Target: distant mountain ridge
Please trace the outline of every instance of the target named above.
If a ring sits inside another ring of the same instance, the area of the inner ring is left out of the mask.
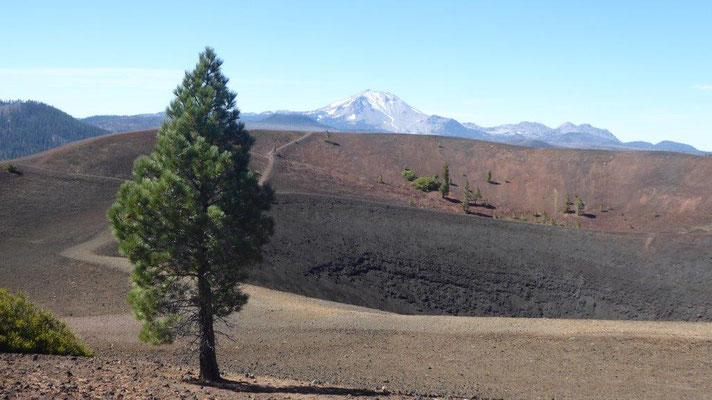
[[[321,123],[338,129],[374,132],[381,131],[400,133],[441,135],[462,137],[535,147],[557,147],[591,149],[626,150],[649,150],[682,152],[696,154],[707,154],[689,145],[668,141],[658,143],[638,142],[623,143],[610,131],[587,124],[577,125],[567,121],[555,129],[536,122],[523,122],[492,127],[483,127],[474,123],[461,123],[453,119],[434,115],[428,115],[410,106],[392,93],[366,90],[355,95],[313,111],[303,112],[304,115],[312,116]]]
[[[610,131],[587,124],[578,125],[567,121],[554,129],[538,122],[525,121],[515,124],[508,124],[492,127],[485,127],[470,122],[462,123],[454,119],[436,115],[429,115],[414,108],[392,93],[369,90],[364,91],[312,111],[271,111],[259,113],[242,113],[241,117],[248,129],[330,130],[361,132],[384,132],[462,137],[532,147],[555,147],[587,149],[669,151],[696,154],[708,154],[689,145],[670,141],[663,141],[656,144],[640,141],[623,143]],[[159,127],[164,117],[163,113],[132,116],[98,116],[85,118],[84,121],[113,132],[154,128]]]
[[[126,115],[98,115],[80,119],[81,121],[100,128],[110,132],[122,132],[146,130],[155,128],[160,126],[165,118],[165,112],[150,114]]]
[[[43,103],[34,101],[0,101],[0,160],[16,158],[43,151],[74,141],[105,134],[109,132],[95,126],[79,121],[70,115],[58,109]]]
[[[269,112],[258,114],[243,114],[248,127],[268,117],[273,118],[277,115],[288,115],[293,119],[297,115],[311,118],[318,125],[337,130],[361,132],[385,132],[463,137],[533,147],[554,147],[611,150],[638,150],[669,151],[696,154],[707,154],[689,145],[668,141],[658,143],[638,142],[623,143],[608,130],[595,127],[589,124],[577,125],[568,121],[554,129],[537,122],[523,122],[492,127],[483,127],[474,123],[461,123],[457,120],[436,115],[428,115],[410,106],[392,93],[367,90],[315,110],[302,112],[288,111]],[[299,129],[299,125],[294,124],[291,129]],[[301,120],[300,124],[305,127],[305,121]]]

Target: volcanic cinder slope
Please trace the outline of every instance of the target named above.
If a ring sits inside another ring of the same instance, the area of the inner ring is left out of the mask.
[[[473,191],[477,185],[495,209],[474,208],[475,212],[505,218],[525,216],[532,223],[534,213],[546,213],[556,219],[558,223],[572,226],[576,220],[585,228],[634,232],[709,232],[712,228],[712,197],[708,195],[712,182],[712,157],[698,156],[661,152],[536,149],[467,139],[439,137],[384,134],[352,134],[332,133],[332,139],[326,142],[321,135],[314,135],[301,145],[292,147],[285,153],[274,183],[278,189],[307,191],[392,202],[405,205],[411,197],[428,208],[458,210],[462,187],[467,179]],[[410,168],[418,175],[431,175],[440,173],[443,160],[449,163],[451,177],[456,185],[452,187],[451,202],[441,201],[436,193],[426,196],[412,188],[400,175],[404,167]],[[566,194],[581,196],[586,203],[586,217],[579,218],[561,213]],[[485,183],[485,176],[491,170],[496,184]],[[385,185],[378,185],[378,175],[383,175]]]
[[[327,143],[319,133],[299,140],[304,133],[256,131],[254,168],[264,170],[272,148],[280,148],[268,179],[278,190],[278,200],[272,212],[278,227],[263,263],[252,272],[251,283],[296,294],[289,294],[249,285],[252,302],[234,319],[238,343],[222,342],[220,359],[226,370],[370,387],[386,384],[396,390],[504,397],[703,397],[712,394],[708,377],[712,352],[710,323],[485,318],[390,314],[451,314],[488,316],[675,320],[711,320],[712,299],[710,237],[704,233],[686,233],[683,224],[656,231],[657,225],[630,219],[641,228],[628,233],[573,229],[460,215],[438,210],[405,207],[408,197],[417,195],[399,176],[404,163],[420,174],[438,172],[442,157],[450,162],[456,184],[462,183],[462,175],[475,176],[492,169],[500,186],[483,188],[496,210],[477,210],[483,214],[504,210],[515,188],[542,185],[536,170],[558,171],[546,164],[578,160],[555,177],[588,179],[595,163],[623,163],[638,176],[650,176],[643,187],[692,198],[705,196],[689,182],[676,187],[672,179],[645,171],[658,155],[559,150],[552,152],[442,138],[387,135],[334,134]],[[159,357],[180,364],[172,351],[152,350],[136,341],[137,326],[125,303],[129,266],[118,256],[107,232],[105,212],[136,156],[150,151],[156,132],[136,132],[88,140],[16,161],[24,175],[0,174],[0,286],[27,292],[31,299],[64,317],[101,354],[127,358]],[[676,155],[668,161],[681,176],[694,172],[685,168],[706,168],[707,159]],[[452,211],[458,206],[432,195],[418,197],[418,203]],[[387,184],[375,183],[381,173]],[[632,206],[625,215],[636,216]]]

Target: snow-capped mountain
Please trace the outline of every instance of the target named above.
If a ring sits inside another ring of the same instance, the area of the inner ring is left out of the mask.
[[[563,135],[571,133],[582,133],[593,136],[602,140],[615,142],[620,143],[616,136],[614,136],[611,132],[607,130],[594,127],[589,124],[576,125],[570,122],[566,122],[554,130],[560,135]]]
[[[418,134],[425,133],[422,126],[429,116],[413,108],[391,93],[366,90],[355,95],[328,105],[317,110],[305,113],[320,123],[344,130],[352,130],[381,131]]]
[[[540,123],[523,121],[517,124],[509,124],[486,128],[473,123],[465,123],[464,125],[469,128],[482,130],[493,135],[513,136],[520,135],[527,139],[536,140],[545,138],[552,133],[553,129]]]
[[[302,113],[321,124],[340,130],[359,131],[380,131],[400,133],[423,134],[464,137],[518,144],[537,143],[547,143],[563,147],[579,147],[600,148],[612,145],[621,145],[617,138],[605,129],[596,128],[588,124],[576,125],[568,121],[555,129],[536,122],[523,122],[492,127],[482,127],[473,123],[462,124],[453,119],[435,115],[428,115],[414,108],[392,93],[366,90],[316,110]]]
[[[610,131],[586,124],[576,125],[568,121],[556,128],[551,128],[541,123],[524,121],[516,124],[508,124],[491,127],[484,127],[474,123],[461,123],[454,119],[435,115],[429,115],[414,108],[392,93],[370,90],[366,90],[313,111],[270,111],[259,113],[242,113],[241,117],[248,129],[335,130],[358,132],[386,132],[460,137],[506,143],[532,147],[557,147],[591,149],[632,150],[649,150],[672,151],[699,154],[706,154],[688,145],[666,141],[655,144],[644,142],[621,143]],[[124,129],[122,123],[134,117],[116,116],[103,116],[99,118],[87,118],[86,122],[96,125],[114,123],[121,126],[116,129]],[[151,122],[158,126],[162,120],[163,115],[156,114],[157,118]]]
[[[361,131],[380,131],[400,133],[421,134],[464,137],[482,139],[487,139],[489,135],[478,129],[471,129],[464,126],[454,119],[433,115],[426,114],[410,106],[392,93],[366,90],[355,95],[310,112],[303,113],[313,118],[319,123],[342,130]]]
[[[444,136],[448,136],[463,137],[475,139],[488,140],[490,139],[490,135],[480,129],[473,129],[465,126],[452,118],[448,118],[434,115],[428,117],[419,124],[417,133]]]

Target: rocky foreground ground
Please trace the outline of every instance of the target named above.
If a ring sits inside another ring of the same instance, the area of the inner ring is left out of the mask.
[[[10,354],[0,354],[0,399],[299,399],[318,398],[322,399],[371,398],[406,399],[423,397],[409,393],[391,393],[385,385],[379,388],[367,389],[351,388],[331,385],[317,381],[306,382],[258,376],[247,374],[236,376],[228,375],[223,383],[213,384],[200,381],[193,370],[155,360],[131,360],[109,357],[97,357],[93,358],[60,356]],[[428,397],[438,397],[431,393]]]

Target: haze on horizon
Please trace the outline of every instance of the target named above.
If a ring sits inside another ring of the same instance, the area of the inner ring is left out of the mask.
[[[448,1],[408,3],[365,1],[356,6],[346,2],[215,2],[210,8],[194,7],[188,2],[128,2],[105,4],[79,0],[56,8],[53,2],[41,1],[29,6],[15,1],[4,5],[4,22],[1,26],[3,61],[0,65],[0,98],[41,100],[78,117],[100,114],[153,113],[165,109],[184,70],[193,67],[195,53],[210,44],[225,61],[224,70],[238,94],[238,104],[244,112],[315,109],[368,88],[392,92],[421,111],[488,126],[532,120],[556,127],[564,122],[587,123],[610,130],[623,141],[650,141],[673,140],[688,143],[704,150],[712,150],[712,17],[712,2],[688,1],[678,4],[660,1],[602,2],[593,3]]]

